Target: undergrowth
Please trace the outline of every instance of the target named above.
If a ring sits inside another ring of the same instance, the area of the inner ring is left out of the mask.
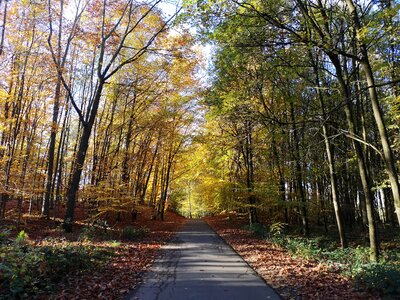
[[[57,283],[61,281],[67,274],[79,272],[95,268],[100,266],[110,259],[112,254],[107,249],[91,246],[79,245],[71,245],[64,243],[55,242],[48,241],[46,246],[34,245],[29,242],[26,233],[22,231],[18,235],[11,243],[4,243],[0,244],[0,299],[35,299],[41,294],[52,291]]]
[[[80,241],[87,242],[98,241],[102,241],[113,240],[117,238],[117,234],[114,230],[110,229],[109,229],[105,231],[103,229],[92,226],[87,226],[82,229],[79,235],[78,240]]]
[[[121,232],[110,230],[105,231],[99,228],[91,226],[83,228],[79,236],[79,241],[108,241],[117,239],[121,238],[122,240],[129,241],[134,241],[140,239],[146,235],[151,231],[147,227],[143,226],[144,227],[134,227],[130,225],[124,227]]]
[[[244,229],[252,232],[256,237],[261,238],[269,238],[268,229],[265,225],[258,223],[253,223],[255,224],[248,225],[244,227]]]
[[[132,226],[128,225],[129,226],[124,227],[121,234],[121,238],[125,240],[135,240],[140,238],[144,236],[150,232],[150,230],[146,227],[142,227],[136,228]]]
[[[245,227],[259,238],[266,238],[288,251],[291,255],[307,259],[319,261],[326,264],[333,270],[341,272],[343,275],[353,280],[355,287],[377,293],[383,298],[392,299],[396,299],[400,298],[400,252],[396,249],[390,249],[382,250],[379,262],[371,263],[369,259],[369,247],[363,246],[354,246],[343,249],[337,247],[337,242],[328,237],[322,236],[311,238],[306,238],[295,236],[289,236],[285,231],[285,223],[275,223],[268,227],[258,224]]]

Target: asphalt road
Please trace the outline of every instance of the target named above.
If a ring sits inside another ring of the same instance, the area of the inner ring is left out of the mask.
[[[249,300],[281,299],[275,291],[271,288],[225,243],[219,237],[203,220],[190,220],[164,249],[162,257],[156,261],[152,268],[146,273],[143,284],[125,299],[152,300],[187,300],[191,299],[202,300]]]

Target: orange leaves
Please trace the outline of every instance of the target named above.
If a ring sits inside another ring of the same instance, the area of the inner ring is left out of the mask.
[[[52,298],[57,299],[120,299],[139,284],[143,273],[152,263],[159,253],[158,251],[163,243],[164,244],[185,221],[185,219],[167,211],[166,218],[166,222],[150,220],[150,209],[143,209],[142,213],[139,217],[137,226],[145,226],[151,229],[151,232],[141,240],[137,242],[125,243],[115,247],[113,251],[116,255],[103,269],[94,271],[86,274],[76,274],[66,279],[59,287],[59,293]]]
[[[285,251],[277,247],[268,241],[257,239],[251,236],[249,232],[239,229],[242,226],[236,222],[227,222],[220,217],[207,218],[207,221],[251,266],[273,287],[278,291],[284,299],[375,299],[374,295],[363,292],[355,291],[352,286],[350,280],[340,275],[335,271],[320,263],[292,257]]]
[[[129,218],[122,220],[113,227],[117,233],[111,238],[83,240],[79,239],[82,232],[82,220],[86,219],[87,208],[79,205],[76,209],[76,225],[73,233],[66,234],[58,227],[63,220],[56,218],[48,222],[38,216],[24,216],[25,222],[20,227],[28,233],[31,246],[52,248],[75,247],[88,247],[104,249],[115,255],[103,265],[97,265],[97,268],[83,272],[76,269],[60,275],[63,280],[55,288],[55,293],[50,295],[43,291],[38,291],[38,294],[30,296],[40,299],[120,299],[140,283],[143,272],[149,268],[154,260],[159,254],[159,250],[186,220],[182,217],[168,211],[165,213],[165,222],[152,220],[152,209],[146,206],[136,207],[139,211],[138,218],[132,225],[138,228],[143,227],[149,228],[149,234],[133,242],[123,242],[118,240],[118,229],[124,228],[128,224],[132,224]],[[45,272],[49,267],[49,263],[43,262],[37,267]],[[11,201],[7,204],[15,206],[15,201]],[[63,211],[59,211],[60,215],[63,215]],[[97,259],[97,256],[92,258]]]

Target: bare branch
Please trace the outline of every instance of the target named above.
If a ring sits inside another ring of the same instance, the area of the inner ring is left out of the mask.
[[[357,141],[371,148],[378,153],[381,157],[383,160],[383,153],[376,147],[370,143],[369,143],[360,137],[350,133],[350,132],[346,130],[340,129],[341,132],[347,137]]]
[[[62,69],[63,70],[70,45],[74,36],[75,29],[80,19],[83,12],[84,8],[79,12],[76,13],[74,20],[73,30],[71,30],[63,56],[62,63],[59,58],[60,53],[59,52],[57,57],[52,44],[53,29],[53,25],[51,7],[51,0],[48,0],[49,20],[49,32],[47,40],[51,55],[54,63],[56,67],[57,73],[67,93],[72,105],[77,113],[81,122],[83,126],[86,126],[86,122],[84,118],[81,110],[77,105],[75,101],[71,90],[63,75]],[[58,50],[60,51],[60,45]],[[62,16],[59,17],[62,18]]]

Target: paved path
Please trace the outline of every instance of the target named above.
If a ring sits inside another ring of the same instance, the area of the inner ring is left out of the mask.
[[[245,300],[249,299],[254,300],[280,299],[276,292],[265,283],[229,246],[225,244],[205,222],[200,220],[190,220],[164,249],[164,255],[156,261],[152,268],[146,273],[143,284],[125,299],[154,300],[187,300],[191,299],[202,300]]]

